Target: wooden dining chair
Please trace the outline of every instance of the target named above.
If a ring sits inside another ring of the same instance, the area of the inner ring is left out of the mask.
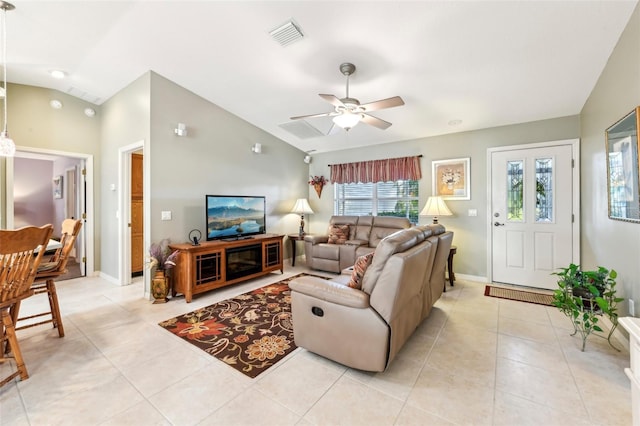
[[[37,322],[16,326],[16,330],[24,329],[48,323],[52,323],[54,328],[58,329],[59,337],[64,337],[64,331],[54,279],[66,273],[69,257],[81,228],[83,223],[79,220],[71,219],[65,219],[62,223],[62,232],[60,241],[61,245],[49,259],[42,262],[39,267],[32,288],[35,295],[47,293],[49,305],[49,311],[23,317],[18,317],[20,304],[16,303],[12,317],[16,323],[45,316],[50,316],[50,318]]]
[[[0,344],[0,364],[12,359],[4,354],[12,351],[16,366],[16,371],[10,369],[10,375],[0,380],[0,387],[8,383],[16,377],[20,376],[21,380],[26,380],[29,376],[22,356],[16,335],[14,323],[11,313],[12,308],[23,299],[30,296],[33,292],[31,288],[44,253],[45,248],[53,231],[53,225],[46,225],[41,227],[26,227],[15,230],[0,230],[0,314],[2,322],[2,330]],[[8,345],[5,352],[4,345]]]

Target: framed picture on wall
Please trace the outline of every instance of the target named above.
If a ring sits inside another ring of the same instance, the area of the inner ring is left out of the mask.
[[[58,175],[53,178],[53,198],[55,199],[59,199],[63,198],[63,177],[62,175]]]
[[[639,106],[606,130],[607,183],[608,191],[608,214],[611,219],[633,222],[640,222],[640,175],[638,129],[640,125],[640,106]]]
[[[439,196],[446,200],[470,200],[470,158],[459,158],[455,159],[432,161],[432,195]]]

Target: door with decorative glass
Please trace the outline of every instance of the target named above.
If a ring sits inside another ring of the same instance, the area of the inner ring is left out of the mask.
[[[573,152],[574,144],[490,151],[491,173],[491,281],[540,288],[555,289],[557,278],[551,273],[577,260],[578,247],[575,233],[579,232],[579,227],[574,226],[576,199],[579,195],[574,193]]]

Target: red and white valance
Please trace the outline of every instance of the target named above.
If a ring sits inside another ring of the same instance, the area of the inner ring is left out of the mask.
[[[359,183],[384,182],[402,180],[417,180],[421,179],[420,156],[407,157],[359,162],[336,164],[330,165],[330,179],[331,183]]]

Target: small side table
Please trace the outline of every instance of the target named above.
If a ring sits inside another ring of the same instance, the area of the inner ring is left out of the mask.
[[[302,234],[304,235],[296,234],[289,234],[287,236],[289,240],[291,245],[292,255],[292,267],[295,266],[296,252],[296,242],[299,241],[304,241],[304,237],[311,234]]]
[[[448,274],[449,278],[450,286],[454,285],[455,278],[455,274],[453,270],[453,260],[454,256],[457,252],[457,247],[455,246],[451,246],[448,258],[447,265]],[[446,292],[446,281],[445,284],[443,291]]]

